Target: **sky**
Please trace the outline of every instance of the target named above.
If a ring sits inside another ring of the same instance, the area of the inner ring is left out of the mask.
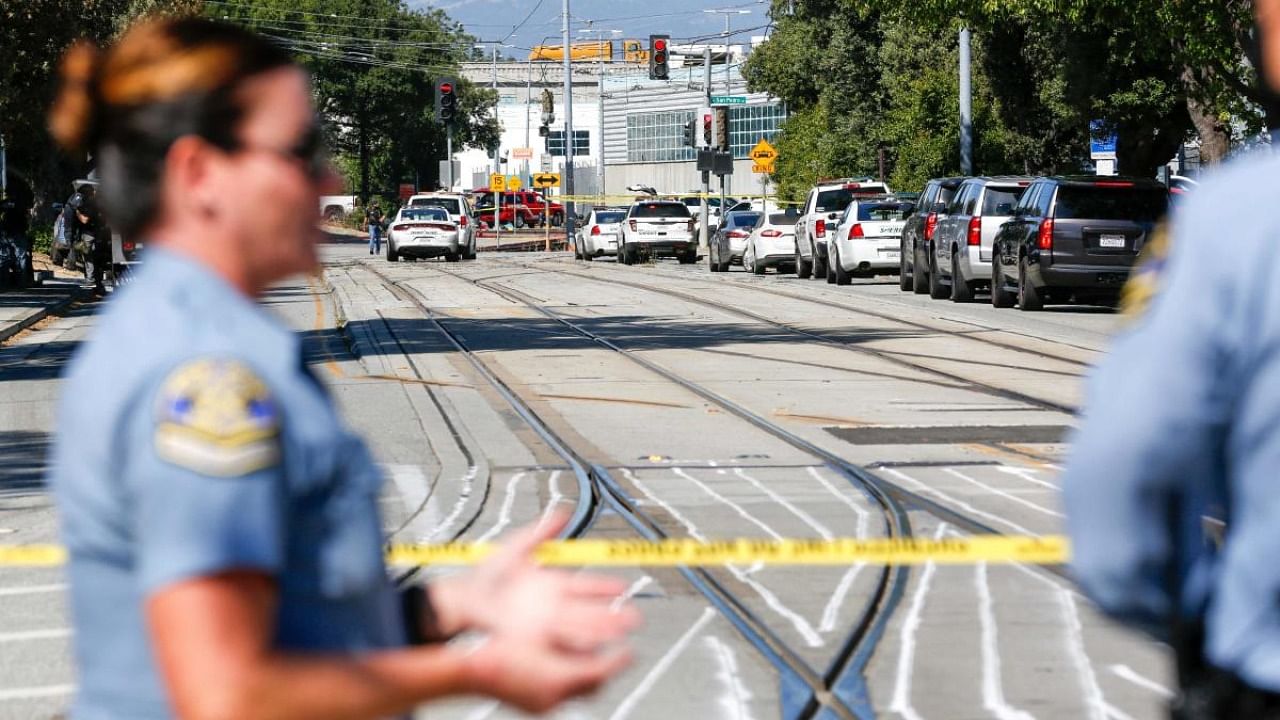
[[[725,27],[725,15],[704,13],[709,9],[730,9],[749,13],[729,16],[731,31],[741,33],[730,37],[730,44],[747,44],[752,35],[764,35],[770,2],[765,0],[592,0],[570,0],[571,33],[576,41],[594,38],[596,33],[578,33],[577,30],[591,28],[597,31],[622,30],[622,38],[638,38],[646,41],[649,34],[670,34],[676,43],[688,38],[708,42],[721,42],[718,37]],[[410,0],[409,5],[416,8],[433,7],[442,10],[465,26],[472,35],[486,41],[503,41],[511,46],[504,51],[505,55],[520,59],[527,57],[529,48],[539,44],[559,44],[561,36],[561,13],[563,0]]]

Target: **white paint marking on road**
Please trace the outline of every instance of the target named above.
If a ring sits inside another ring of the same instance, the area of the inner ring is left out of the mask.
[[[1056,483],[1034,477],[1036,470],[1028,468],[1008,466],[1001,465],[996,467],[997,471],[1012,475],[1032,484],[1038,485],[1053,490],[1061,490],[1061,486]]]
[[[838,619],[838,614],[857,577],[865,566],[865,563],[857,563],[847,571],[838,584],[836,590],[826,604],[819,627],[820,632],[829,633],[835,630]],[[829,479],[824,476],[811,466],[807,471],[820,485],[854,511],[857,518],[857,537],[867,537],[869,514],[866,510],[832,485]]]
[[[981,640],[982,670],[982,694],[984,708],[992,713],[999,720],[1033,720],[1033,716],[1008,704],[1004,696],[1001,677],[1002,671],[998,645],[998,633],[988,579],[986,562],[976,564],[975,573],[975,585],[978,593]]]
[[[937,490],[921,481],[896,469],[886,469],[885,473],[911,483],[921,491],[941,499],[946,503],[954,506],[971,515],[975,515],[1006,526],[1021,534],[1029,536],[1039,536],[1041,533],[1035,533],[1024,527],[1006,518],[983,511],[970,504],[941,491]]]
[[[67,590],[68,586],[63,582],[58,584],[38,585],[21,587],[7,588],[0,588],[0,596],[8,596],[49,593],[61,592]]]
[[[739,674],[737,659],[731,647],[715,636],[706,636],[704,641],[718,665],[717,677],[725,688],[719,700],[719,705],[724,708],[726,717],[736,720],[753,720],[750,710],[750,702],[753,696],[750,690],[743,682]]]
[[[1114,675],[1128,682],[1144,689],[1165,699],[1171,699],[1176,695],[1173,691],[1163,685],[1140,674],[1127,665],[1121,664],[1112,664],[1108,669]]]
[[[1136,720],[1134,718],[1109,703],[1104,703],[1104,710],[1106,717],[1110,720]]]
[[[786,606],[773,592],[751,577],[751,572],[734,565],[730,564],[724,567],[739,580],[753,589],[773,611],[790,621],[796,630],[810,647],[820,647],[825,644],[818,632],[801,616]],[[652,502],[662,508],[684,526],[693,539],[706,542],[707,538],[700,532],[695,524],[671,505],[658,497],[629,469],[623,469],[624,476]]]
[[[1107,710],[1108,704],[1101,689],[1094,668],[1085,648],[1083,633],[1083,627],[1073,593],[1059,587],[1055,593],[1062,609],[1067,631],[1067,646],[1072,662],[1076,666],[1084,699],[1087,704],[1088,717],[1094,720],[1102,720],[1109,714]]]
[[[447,516],[426,539],[432,541],[443,536],[448,537],[452,531],[452,527],[457,521],[466,507],[467,502],[474,488],[474,483],[479,471],[478,466],[470,465],[462,481],[463,486],[458,499]]]
[[[922,572],[906,616],[900,630],[900,647],[895,677],[895,684],[889,707],[890,712],[898,713],[906,720],[923,720],[911,703],[912,679],[916,649],[916,636],[920,626],[923,610],[933,577],[936,573],[936,562],[927,562]],[[934,540],[941,539],[948,529],[946,523],[941,523],[934,534]]]
[[[834,539],[833,533],[824,525],[804,510],[788,500],[769,487],[740,469],[736,469],[734,473],[751,484],[765,494],[772,500],[785,508],[820,535],[825,541]]]
[[[0,702],[9,701],[69,696],[75,692],[77,686],[69,684],[6,689],[0,689]]]
[[[68,628],[61,628],[57,629],[51,629],[0,633],[0,643],[67,638],[71,636],[71,630]]]
[[[549,499],[541,517],[541,521],[545,521],[557,508],[564,498],[561,490],[559,481],[561,473],[561,470],[554,470],[548,478],[549,495]]]
[[[496,537],[511,524],[511,516],[518,487],[526,475],[526,472],[516,472],[508,482],[500,509],[498,521],[491,528],[478,538],[476,542],[487,542]]]
[[[972,484],[986,492],[995,495],[1024,506],[1034,511],[1058,518],[1065,517],[1062,513],[1027,500],[1011,493],[1002,490],[967,475],[953,468],[945,468],[943,472]]]
[[[699,618],[667,651],[654,665],[609,717],[610,720],[622,720],[630,715],[663,675],[683,652],[696,635],[715,617],[716,611],[708,606]]]
[[[624,604],[633,598],[645,587],[654,581],[650,575],[643,575],[629,586],[626,591],[611,603],[611,610],[615,612],[619,611]]]
[[[724,496],[703,482],[681,469],[676,468],[673,473],[693,483],[716,501],[726,505],[732,509],[741,517],[756,526],[776,540],[780,540],[784,538],[770,526],[754,516],[738,504]]]

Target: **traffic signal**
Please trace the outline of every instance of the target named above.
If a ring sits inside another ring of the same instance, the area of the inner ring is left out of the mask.
[[[713,117],[711,109],[704,109],[702,112],[702,140],[701,147],[710,147],[712,143],[712,121]]]
[[[697,119],[690,119],[686,124],[684,128],[684,142],[685,146],[693,148],[698,147],[697,136]]]
[[[664,80],[669,79],[669,35],[650,35],[649,42],[649,78]]]
[[[725,152],[729,150],[729,115],[728,108],[723,106],[714,107],[716,136],[714,144],[714,148],[719,151]]]
[[[456,121],[457,107],[457,83],[455,78],[441,78],[436,82],[435,105],[435,117],[438,122],[447,125],[451,125]]]

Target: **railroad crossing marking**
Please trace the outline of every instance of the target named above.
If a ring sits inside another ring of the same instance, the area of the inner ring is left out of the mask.
[[[535,174],[532,178],[532,182],[534,187],[542,189],[554,187],[559,187],[561,183],[561,176],[557,173],[544,173]]]
[[[499,173],[490,174],[489,187],[490,190],[496,192],[503,192],[506,188],[506,179],[504,175]]]

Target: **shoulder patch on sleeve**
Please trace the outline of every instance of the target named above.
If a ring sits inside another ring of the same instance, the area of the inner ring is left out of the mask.
[[[241,476],[276,465],[280,460],[280,410],[265,384],[254,371],[243,362],[229,359],[200,359],[180,365],[164,381],[159,396],[154,440],[156,452],[162,460],[204,475],[229,478]]]
[[[1129,278],[1122,291],[1120,306],[1123,322],[1127,326],[1144,317],[1151,303],[1160,290],[1168,261],[1170,240],[1170,229],[1166,222],[1162,222],[1153,229],[1150,239],[1143,248]]]

